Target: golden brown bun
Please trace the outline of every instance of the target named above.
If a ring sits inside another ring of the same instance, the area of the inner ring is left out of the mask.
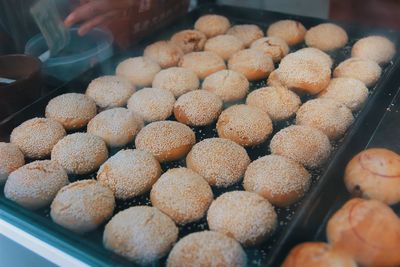
[[[267,85],[270,86],[276,86],[283,87],[283,86],[280,80],[279,79],[277,69],[273,70],[275,71],[272,71],[268,77],[267,81]]]
[[[278,62],[285,56],[289,53],[289,48],[286,42],[282,39],[278,37],[270,36],[272,37],[266,37],[256,40],[251,44],[250,48],[253,49],[258,50],[262,52],[266,55],[272,58],[274,62]]]
[[[377,82],[380,77],[382,70],[378,64],[374,61],[368,59],[354,58],[350,58],[340,63],[335,69],[334,68],[333,77],[345,77],[357,79],[364,83],[368,87],[372,86]]]
[[[319,49],[323,51],[329,51],[337,49],[345,46],[348,41],[348,37],[346,31],[338,25],[330,23],[323,23],[316,26],[310,28],[307,32],[305,36],[305,43],[310,47],[314,47]]]
[[[228,30],[231,25],[229,21],[226,17],[218,15],[204,15],[199,18],[195,23],[194,28],[197,30],[202,32],[209,38],[222,34],[223,34]]]
[[[207,40],[207,39],[206,35],[202,32],[197,30],[184,30],[174,34],[171,38],[172,43],[173,42],[181,48],[184,53],[188,53],[196,51],[202,51]]]
[[[300,22],[292,20],[281,20],[270,25],[267,31],[267,36],[274,36],[279,37],[286,41],[287,45],[294,45],[299,43],[303,41],[306,33],[306,29],[305,28]]]
[[[124,77],[130,81],[133,85],[141,87],[150,86],[155,76],[161,69],[158,63],[150,58],[146,57],[135,57],[133,58],[129,58],[119,63],[116,69],[116,75]]]
[[[392,41],[391,41],[385,37],[381,36],[370,36],[361,39],[356,42],[353,46],[351,53],[352,57],[357,57],[372,60],[379,64],[383,64],[387,63],[392,59],[396,52],[396,49]]]
[[[250,47],[251,43],[258,39],[263,37],[264,35],[263,31],[256,25],[245,24],[243,25],[236,25],[230,28],[227,32],[228,35],[232,35],[240,39],[243,43],[245,47]]]
[[[149,58],[158,63],[161,68],[167,68],[177,66],[180,60],[184,54],[180,47],[174,43],[170,41],[159,41],[147,46],[144,51],[144,56]]]
[[[232,35],[219,35],[207,40],[207,41],[204,48],[205,51],[210,51],[215,53],[225,60],[226,61],[235,53],[243,49],[244,49],[244,45],[242,41],[238,38]]]
[[[189,69],[195,72],[199,79],[204,79],[208,76],[216,72],[227,68],[224,61],[221,57],[214,53],[209,51],[203,51],[201,52],[195,52],[189,53],[184,56],[179,63],[179,66],[185,68]]]
[[[345,252],[349,254],[360,264],[366,266],[380,266],[391,267],[400,266],[400,220],[390,207],[376,200],[365,200],[356,198],[349,201],[330,218],[327,225],[327,238],[334,248]]]
[[[177,67],[170,67],[172,68],[165,69],[159,72],[154,78],[152,85],[153,88],[169,90],[176,98],[190,91],[198,89],[200,84],[199,79],[196,72],[192,70],[187,68]],[[189,55],[193,53],[187,54]]]
[[[10,143],[0,142],[0,185],[4,183],[7,179],[10,173],[14,171],[25,164],[24,155],[16,145]]]
[[[238,52],[232,55],[228,62],[228,68],[235,71],[239,72],[246,76],[249,81],[259,80],[267,77],[274,69],[274,65],[271,57],[267,55],[260,51],[252,49],[246,49]]]

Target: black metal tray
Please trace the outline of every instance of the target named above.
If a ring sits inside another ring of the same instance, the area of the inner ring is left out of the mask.
[[[396,82],[396,73],[400,68],[398,56],[396,62],[385,66],[381,79],[371,91],[368,101],[362,110],[356,114],[356,121],[350,128],[345,137],[334,144],[335,150],[332,154],[329,162],[321,169],[311,171],[313,182],[310,190],[303,200],[287,208],[277,208],[279,223],[277,230],[272,237],[260,247],[246,249],[249,259],[248,266],[276,266],[285,256],[290,248],[297,242],[308,239],[315,234],[325,217],[327,211],[335,202],[341,192],[335,189],[342,165],[358,150],[363,147],[377,126],[393,96],[395,89],[392,85]],[[52,97],[67,92],[84,92],[90,81],[100,75],[113,74],[117,64],[124,58],[141,55],[145,46],[157,40],[169,38],[173,33],[183,29],[192,28],[195,21],[201,14],[214,13],[225,15],[235,24],[252,23],[259,25],[264,31],[269,24],[278,20],[290,18],[301,21],[307,28],[326,21],[318,19],[288,15],[271,12],[250,9],[213,5],[199,7],[163,30],[158,31],[148,38],[131,48],[128,52],[117,55],[92,69],[21,111],[15,114],[6,122],[0,125],[0,140],[7,141],[12,129],[27,119],[37,116],[43,116],[46,104]],[[82,236],[76,235],[53,223],[49,217],[49,208],[34,212],[28,211],[5,199],[0,187],[0,217],[10,222],[31,234],[54,246],[91,265],[102,266],[124,266],[133,264],[104,249],[102,245],[102,226],[97,230]],[[350,55],[351,45],[359,38],[377,33],[383,34],[393,40],[398,48],[400,43],[400,34],[380,29],[373,29],[339,23],[347,30],[350,40],[347,46],[332,53],[332,57],[335,61],[334,67]],[[247,150],[252,160],[269,153],[268,149],[269,139],[264,144]],[[123,202],[117,202],[117,211],[132,205],[143,204],[149,204],[148,195]],[[180,228],[180,235],[184,235],[190,232],[206,229],[208,224],[204,220]],[[197,140],[217,136],[213,126],[195,129]],[[291,119],[274,125],[274,133],[295,122]],[[163,165],[163,169],[184,165],[183,160]],[[216,197],[223,192],[240,188],[240,183],[225,190],[213,190]],[[264,81],[250,84],[252,90],[266,85]],[[301,44],[291,49],[295,50],[305,46]],[[69,177],[73,180],[82,177]],[[90,179],[93,175],[84,176]],[[116,152],[111,150],[110,156]],[[164,258],[159,265],[163,265]],[[309,98],[305,97],[303,102]]]

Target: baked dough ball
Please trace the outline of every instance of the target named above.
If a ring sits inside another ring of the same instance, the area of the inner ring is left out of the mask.
[[[133,94],[129,100],[127,105],[128,109],[139,115],[146,123],[163,120],[165,120],[172,115],[175,99],[174,95],[169,90],[156,88],[144,88],[139,91]]]
[[[338,65],[335,69],[333,73],[333,77],[344,77],[357,79],[364,83],[368,87],[372,86],[377,82],[380,77],[382,71],[379,65],[375,62],[371,60],[358,58],[349,58]]]
[[[131,111],[125,108],[114,108],[102,112],[97,115],[88,123],[87,130],[88,133],[101,137],[109,147],[119,147],[124,146],[130,142],[132,142],[137,133],[140,131],[144,124],[142,118]]]
[[[306,167],[313,168],[321,166],[329,157],[331,150],[331,146],[328,138],[324,133],[317,129],[308,126],[296,125],[292,125],[281,130],[275,134],[270,143],[270,147],[272,154],[284,156],[302,164]]]
[[[95,229],[110,218],[112,216],[115,205],[115,200],[112,191],[108,188],[103,186],[95,180],[81,180],[65,186],[58,192],[51,205],[50,216],[54,222],[76,233],[83,233],[91,231]]]
[[[205,90],[194,90],[196,91],[189,92],[179,97],[174,106],[174,113],[175,117],[178,121],[191,126],[204,126],[210,124],[216,120],[220,114],[223,107],[223,103],[220,97],[213,93]]]
[[[387,63],[392,59],[396,52],[395,48],[394,43],[385,37],[381,36],[369,36],[359,40],[353,45],[351,53],[352,57],[355,57],[372,60],[379,64],[383,64]]]
[[[166,215],[154,207],[142,206],[135,206],[122,211],[116,214],[105,227],[103,238],[103,243],[106,248],[130,260],[143,265],[147,265],[165,256],[169,251],[178,238],[178,229],[172,220]]]
[[[216,126],[219,137],[229,139],[243,146],[252,146],[257,145],[265,141],[272,132],[273,129],[272,122],[267,113],[256,107],[243,104],[232,106],[223,111],[219,117]]]
[[[301,104],[301,101],[298,95],[284,87],[280,86],[272,86],[260,88],[251,92],[247,97],[246,102],[247,105],[256,107],[266,112],[273,121],[285,120],[293,116],[299,108]]]
[[[180,47],[174,43],[170,41],[159,41],[147,46],[144,51],[144,57],[147,57],[159,64],[160,68],[167,68],[177,66],[184,54]]]
[[[96,115],[97,111],[96,103],[92,99],[88,97],[83,94],[73,93],[67,93],[56,97],[49,101],[46,107],[45,114],[46,118],[52,118],[56,120],[61,123],[66,130],[72,130],[79,129],[87,125],[88,122]]]
[[[223,59],[226,61],[235,53],[243,49],[244,49],[244,45],[242,41],[238,38],[232,35],[218,35],[208,40],[205,44],[204,50],[207,51],[213,52],[218,55]]]
[[[0,185],[1,185],[6,182],[7,179],[10,173],[14,171],[25,164],[24,156],[23,154],[16,145],[10,143],[0,142]]]
[[[247,257],[245,252],[236,240],[218,232],[210,231],[204,231],[200,232],[196,232],[183,237],[173,248],[168,257],[167,264],[168,267],[210,266],[231,267],[242,267],[247,265]]]
[[[264,35],[263,31],[256,25],[245,24],[243,25],[236,25],[230,28],[227,32],[228,35],[232,35],[240,39],[243,43],[245,47],[249,47],[253,41],[254,41],[263,37]]]
[[[345,46],[348,41],[348,37],[346,31],[341,27],[335,24],[331,23],[323,23],[316,26],[310,28],[307,32],[305,36],[305,42],[307,46],[317,48],[323,51],[329,51],[337,49]]]
[[[190,150],[195,143],[195,134],[189,127],[181,123],[173,121],[160,121],[151,123],[144,127],[139,133],[136,138],[135,143],[137,149],[146,150],[152,154],[161,162],[177,160],[185,156]]]
[[[346,187],[350,193],[358,194],[365,198],[369,198],[378,200],[390,205],[400,202],[400,155],[397,154],[389,150],[381,148],[372,148],[361,152],[354,157],[348,164],[345,171],[344,179]]]
[[[329,219],[327,226],[327,237],[329,241],[334,247],[347,253],[362,266],[400,266],[400,228],[400,220],[390,207],[377,200],[365,200],[357,198],[350,200]]]
[[[296,51],[296,54],[301,56],[305,57],[324,63],[330,68],[332,67],[333,63],[333,59],[326,53],[316,48],[312,47],[305,47],[307,48],[303,48]]]
[[[106,144],[100,137],[87,133],[75,133],[66,136],[57,143],[53,148],[51,155],[51,159],[57,162],[70,174],[86,174],[94,171],[107,159],[108,155]]]
[[[196,51],[202,51],[207,40],[207,39],[206,35],[202,32],[197,30],[184,30],[174,34],[171,38],[171,41],[181,48],[181,49],[184,53],[188,53]]]
[[[246,49],[238,52],[232,55],[228,62],[228,69],[243,73],[249,81],[259,80],[265,78],[274,70],[274,66],[273,62],[271,58],[260,51],[252,49]]]
[[[226,17],[219,15],[203,15],[195,22],[194,27],[195,29],[204,33],[208,38],[223,34],[229,29],[231,25],[229,21]]]
[[[10,174],[4,188],[4,193],[5,197],[13,201],[26,208],[34,210],[48,206],[61,188],[69,183],[68,177],[66,171],[56,162],[48,160],[44,160],[42,161],[35,161],[19,168]]]
[[[208,183],[213,186],[223,187],[227,187],[236,183],[243,177],[246,169],[250,162],[250,159],[245,149],[231,140],[219,138],[211,138],[201,141],[192,147],[193,148],[186,157],[186,166],[203,176]]]
[[[117,199],[129,199],[143,194],[149,191],[153,185],[161,175],[161,168],[159,162],[149,153],[145,151],[128,149],[129,150],[121,150],[107,160],[100,168],[97,174],[97,180],[103,185],[111,189]]]
[[[271,72],[269,76],[268,75],[267,84],[269,86],[276,87],[280,86],[278,87],[283,87],[282,83],[279,79],[278,74],[278,72],[276,68],[275,70]]]
[[[176,98],[183,94],[197,89],[199,88],[200,84],[199,80],[195,72],[190,69],[178,67],[173,67],[168,69],[163,70],[156,75],[153,81],[152,86],[154,88],[169,90]]]
[[[368,97],[368,90],[366,86],[360,81],[352,78],[347,78],[343,77],[341,78],[335,78],[331,80],[326,89],[319,94],[318,98],[325,98],[334,100],[347,106],[350,110],[355,111],[359,110],[367,99]]]
[[[303,41],[306,33],[306,30],[302,23],[292,20],[281,20],[274,23],[269,26],[267,32],[267,36],[273,36],[282,38],[288,45],[294,45],[299,43]]]
[[[335,140],[341,138],[345,133],[354,120],[351,110],[344,105],[340,103],[330,99],[325,99],[322,98],[310,100],[303,104],[299,109],[296,114],[296,124],[301,125],[306,125],[318,129],[328,136],[329,140]]]
[[[192,70],[201,80],[210,75],[220,70],[226,69],[225,63],[223,59],[215,53],[208,51],[203,51],[201,52],[194,52],[186,54],[179,63],[179,66],[185,68]]]
[[[243,184],[246,191],[254,192],[260,195],[266,199],[272,204],[281,207],[286,207],[296,202],[303,197],[305,193],[309,188],[311,181],[311,176],[303,166],[294,161],[279,155],[268,155],[251,162],[245,173]]]
[[[234,238],[245,246],[251,246],[260,244],[266,240],[276,228],[277,224],[277,215],[272,205],[267,200],[255,193],[243,191],[231,191],[223,194],[213,201],[207,214],[207,220],[210,230],[220,232]]]
[[[121,107],[126,105],[129,98],[135,91],[135,86],[131,84],[129,80],[121,76],[103,76],[92,80],[87,89],[85,94],[87,96],[95,101],[97,106],[102,110],[111,108],[116,107]]]
[[[65,130],[61,124],[57,121],[53,119],[41,118],[33,118],[23,123],[17,127],[13,129],[10,138],[10,142],[18,147],[26,157],[34,159],[40,159],[45,158],[50,156],[52,149],[57,142],[63,138],[66,134]]]
[[[272,37],[266,37],[256,40],[251,44],[250,48],[253,49],[258,50],[262,52],[266,55],[270,57],[271,57],[274,62],[278,62],[289,53],[289,48],[286,42],[282,39],[278,37],[270,36]]]
[[[169,170],[161,176],[159,180],[154,184],[151,190],[150,197],[152,205],[166,214],[178,224],[185,224],[199,220],[204,216],[209,206],[213,200],[213,194],[209,184],[205,181],[203,177],[191,170],[186,168],[177,168]]]
[[[339,251],[335,249],[330,245],[326,243],[320,242],[305,242],[294,247],[287,256],[285,260],[282,265],[282,267],[301,267],[305,266],[310,267],[319,267],[323,266],[328,267],[333,267],[337,266],[344,267],[357,267],[356,262],[349,256],[345,253]]]
[[[224,102],[233,102],[241,99],[245,97],[249,89],[249,82],[246,77],[242,74],[238,72],[230,70],[221,70],[209,76],[203,81],[202,85],[202,89],[212,92],[219,96]]]
[[[119,63],[116,69],[116,75],[124,77],[130,81],[134,85],[141,87],[151,86],[154,77],[161,69],[160,65],[155,61],[150,58],[144,57],[136,57],[132,58],[129,58]]]

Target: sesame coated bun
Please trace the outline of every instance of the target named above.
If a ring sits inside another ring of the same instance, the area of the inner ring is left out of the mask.
[[[202,80],[208,76],[220,70],[226,69],[226,66],[224,60],[214,52],[206,51],[196,52],[189,53],[184,56],[179,63],[179,66],[185,68],[189,69],[195,72],[198,78]]]
[[[357,198],[350,200],[331,217],[328,222],[326,231],[328,240],[334,248],[346,252],[362,266],[382,266],[391,267],[400,266],[400,228],[400,220],[390,207],[376,200],[365,200]]]
[[[107,159],[108,155],[106,144],[100,137],[87,133],[75,133],[66,136],[57,143],[53,148],[50,158],[58,163],[66,170],[68,174],[86,174],[94,171]]]
[[[17,127],[13,129],[10,138],[10,142],[18,147],[27,158],[38,159],[42,159],[50,156],[51,151],[55,144],[65,136],[66,132],[62,125],[57,121],[53,119],[43,118],[33,118],[23,123]]]
[[[274,69],[274,65],[271,57],[262,52],[258,50],[252,49],[246,49],[235,53],[231,57],[228,62],[228,69],[243,73],[249,81],[259,80],[267,77]]]
[[[270,145],[271,152],[275,155],[280,155],[291,159],[309,168],[313,168],[321,166],[329,157],[331,150],[331,146],[328,138],[324,133],[317,129],[308,126],[296,125],[292,125],[281,130],[273,136]]]
[[[396,52],[395,46],[392,41],[391,41],[385,37],[381,36],[369,36],[359,40],[353,45],[351,53],[352,57],[355,57],[372,60],[379,64],[383,64],[387,63],[392,59]]]
[[[105,227],[103,238],[103,243],[106,248],[126,258],[139,264],[147,265],[165,256],[169,251],[178,238],[178,229],[172,220],[166,215],[154,207],[142,206],[135,206],[124,210],[116,214]]]
[[[218,35],[208,40],[205,44],[204,50],[207,51],[213,52],[220,56],[220,57],[226,61],[235,53],[243,49],[244,49],[244,45],[242,41],[238,38],[232,35]]]
[[[373,86],[377,82],[380,77],[382,70],[380,66],[375,62],[371,60],[358,58],[349,58],[338,65],[335,69],[333,73],[333,77],[344,77],[357,79],[364,83],[368,87]]]
[[[96,103],[92,99],[88,97],[83,94],[73,93],[67,93],[56,97],[50,100],[46,107],[45,114],[46,118],[52,118],[56,120],[61,123],[66,130],[72,130],[79,129],[87,125],[88,122],[96,115],[97,111]]]
[[[160,65],[155,61],[150,58],[146,57],[135,57],[133,58],[129,58],[119,63],[116,69],[116,75],[121,76],[129,80],[133,85],[141,87],[145,87],[151,85],[155,75],[161,70]]]
[[[213,201],[207,213],[207,220],[210,230],[220,232],[234,238],[245,246],[253,246],[263,243],[271,234],[275,229],[277,225],[277,215],[272,205],[267,200],[255,193],[243,191],[232,191],[223,194]]]
[[[7,179],[10,173],[14,171],[25,164],[24,156],[23,154],[16,145],[10,143],[0,142],[0,185],[1,185],[6,182]]]
[[[229,21],[226,17],[218,15],[206,15],[202,16],[195,22],[194,27],[197,30],[202,32],[209,38],[226,33],[228,29],[229,29],[231,25]]]
[[[307,32],[305,36],[305,42],[307,46],[317,48],[323,51],[329,51],[341,48],[345,46],[348,41],[348,37],[346,31],[341,27],[335,24],[329,23],[323,23],[316,26],[310,28]]]
[[[195,134],[189,127],[181,123],[173,121],[160,121],[151,123],[144,127],[139,133],[136,138],[135,143],[137,149],[146,150],[152,154],[161,162],[177,160],[185,156],[190,150],[195,143]]]
[[[264,35],[263,31],[256,25],[245,24],[243,25],[236,25],[230,28],[227,32],[228,35],[232,35],[240,39],[243,43],[245,47],[250,47],[251,43],[258,39],[262,38]]]
[[[58,192],[51,205],[50,215],[53,221],[63,227],[80,234],[94,230],[100,225],[106,221],[112,216],[115,205],[115,201],[114,196],[111,190],[103,186],[98,182],[94,180],[81,180],[65,186]]]
[[[245,252],[236,240],[218,232],[210,231],[203,231],[201,232],[196,232],[188,235],[181,239],[173,248],[168,257],[167,264],[168,267],[183,267],[206,266],[235,267],[242,267],[247,265],[247,257]]]
[[[277,69],[276,69],[272,71],[268,77],[267,81],[267,85],[269,86],[276,87],[285,87],[281,84],[283,83],[279,80],[278,73]]]
[[[182,225],[199,220],[204,216],[209,206],[213,200],[213,194],[210,186],[204,178],[192,170],[185,168],[177,168],[169,170],[161,176],[151,189],[150,198],[152,205],[160,210],[167,215],[177,223]]]
[[[174,34],[171,38],[171,41],[181,48],[184,53],[188,53],[196,51],[202,51],[207,40],[207,39],[206,35],[202,32],[197,30],[184,30]]]
[[[245,173],[243,184],[246,191],[257,193],[266,199],[272,204],[281,207],[286,207],[296,202],[301,198],[302,198],[309,187],[311,182],[311,176],[303,166],[294,161],[279,155],[268,155],[251,162]]]
[[[147,57],[159,64],[160,68],[167,68],[177,66],[179,62],[184,54],[180,47],[174,43],[170,41],[159,41],[147,46],[144,51],[144,57]]]
[[[306,47],[296,51],[297,54],[320,62],[325,64],[326,65],[330,68],[332,68],[333,63],[333,59],[326,53],[319,49],[312,47]]]
[[[187,167],[202,175],[210,185],[220,187],[227,187],[236,183],[242,178],[246,169],[250,162],[250,159],[245,149],[231,140],[219,138],[211,138],[198,142],[187,155],[186,162]]]
[[[68,177],[66,171],[56,162],[48,160],[44,160],[42,161],[35,161],[19,168],[10,174],[4,188],[4,193],[5,197],[17,203],[25,208],[34,210],[48,206],[61,188],[69,183]]]
[[[198,89],[200,85],[199,79],[198,78],[196,72],[190,69],[178,67],[173,67],[168,69],[163,70],[156,75],[153,81],[152,86],[154,88],[169,90],[176,97],[178,97],[185,93]]]
[[[378,200],[390,205],[400,202],[400,155],[387,149],[381,148],[371,148],[363,151],[356,155],[348,164],[345,171],[344,179],[346,187],[350,193],[357,194],[365,198]]]
[[[292,20],[281,20],[274,23],[269,26],[267,32],[267,36],[274,36],[282,38],[288,45],[294,45],[302,42],[304,39],[306,33],[306,29],[305,28],[300,22]]]
[[[289,48],[286,42],[282,39],[278,37],[270,36],[272,37],[266,37],[256,40],[251,44],[250,49],[253,49],[258,50],[262,52],[266,55],[272,58],[273,62],[278,62],[289,53]]]

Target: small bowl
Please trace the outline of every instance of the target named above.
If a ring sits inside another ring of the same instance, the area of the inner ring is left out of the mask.
[[[0,56],[0,77],[16,80],[15,82],[8,84],[0,83],[0,121],[38,99],[41,95],[42,84],[41,77],[41,61],[34,57],[21,54],[12,54],[8,55]]]

